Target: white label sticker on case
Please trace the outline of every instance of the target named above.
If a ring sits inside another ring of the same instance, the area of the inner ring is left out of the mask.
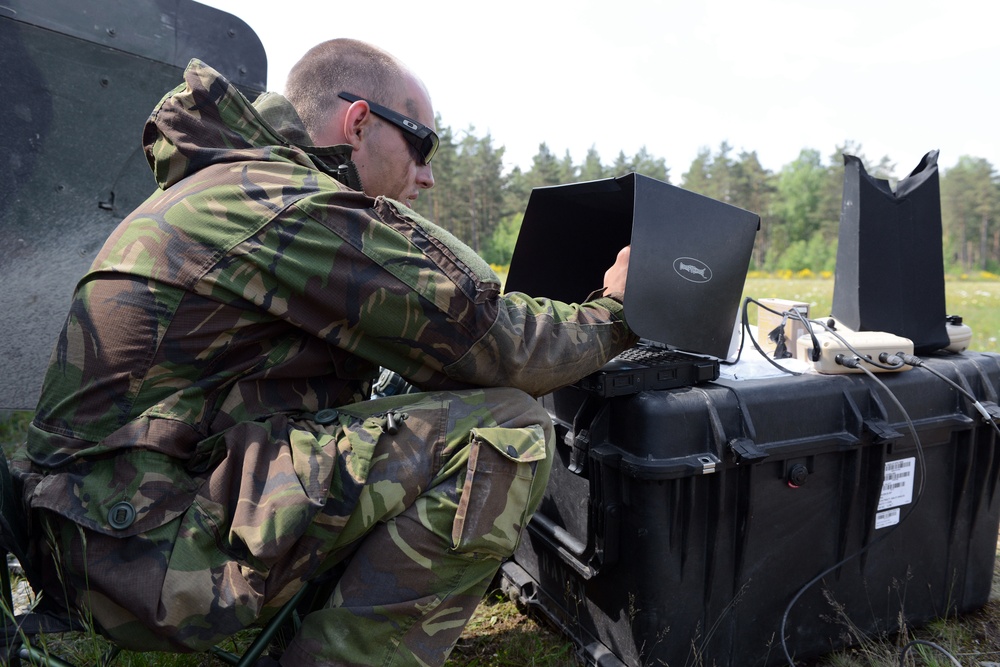
[[[900,516],[900,512],[899,508],[894,508],[886,511],[877,513],[876,515],[875,530],[898,524]]]
[[[912,502],[915,479],[915,458],[910,458],[886,462],[884,477],[878,508],[880,512],[887,509],[908,504]]]

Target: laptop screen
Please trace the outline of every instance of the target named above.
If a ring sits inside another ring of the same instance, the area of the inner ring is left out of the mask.
[[[756,214],[639,174],[629,174],[624,177],[534,189],[529,198],[506,281],[506,290],[569,302],[580,302],[603,285],[603,276],[621,248],[632,243],[624,307],[626,319],[633,331],[643,338],[683,350],[725,358],[729,352],[746,275],[760,218]]]

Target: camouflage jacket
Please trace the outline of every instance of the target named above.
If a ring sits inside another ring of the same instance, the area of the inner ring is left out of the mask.
[[[144,149],[160,189],[119,225],[79,283],[48,369],[21,470],[30,504],[58,511],[94,529],[107,531],[106,507],[87,508],[88,485],[99,462],[127,455],[138,462],[127,467],[157,466],[164,480],[205,470],[212,454],[198,447],[206,438],[240,422],[265,418],[276,413],[306,413],[364,399],[379,365],[395,370],[422,390],[508,385],[538,396],[592,372],[633,341],[617,301],[605,297],[578,306],[501,291],[500,282],[490,267],[459,240],[398,202],[360,193],[348,146],[312,147],[291,106],[279,95],[267,94],[253,105],[213,69],[193,60],[181,85],[166,95],[152,112],[143,132]]]

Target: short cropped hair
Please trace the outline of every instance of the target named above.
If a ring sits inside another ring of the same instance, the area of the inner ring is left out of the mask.
[[[340,92],[349,92],[384,106],[394,107],[400,96],[407,70],[399,61],[387,52],[362,41],[343,38],[326,41],[310,49],[296,64],[289,73],[284,94],[295,109],[310,135],[315,135],[324,126],[337,104],[347,102],[337,97]]]

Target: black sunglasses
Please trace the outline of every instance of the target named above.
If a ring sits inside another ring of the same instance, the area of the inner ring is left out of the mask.
[[[420,156],[424,164],[429,164],[438,148],[439,139],[435,132],[426,126],[408,117],[398,113],[388,108],[347,92],[342,92],[337,96],[350,102],[365,101],[368,105],[372,113],[393,124],[403,130],[403,135],[407,142],[413,146]]]

